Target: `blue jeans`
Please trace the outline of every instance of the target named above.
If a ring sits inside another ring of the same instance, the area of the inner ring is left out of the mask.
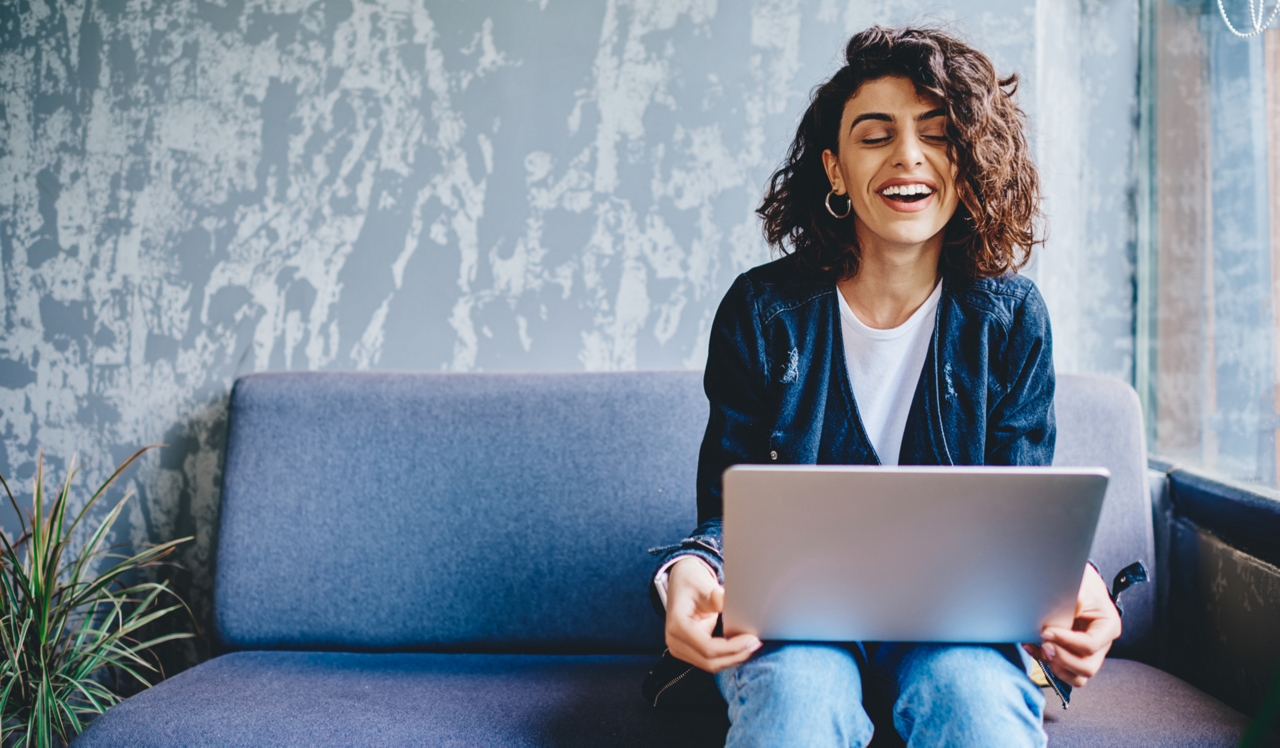
[[[717,683],[728,704],[731,725],[725,747],[766,746],[818,746],[863,747],[870,743],[874,727],[863,704],[864,673],[868,687],[881,689],[887,702],[892,702],[893,725],[910,746],[1045,746],[1047,741],[1042,724],[1045,697],[1027,676],[1021,647],[1005,646],[886,643],[865,646],[811,643],[767,644],[751,660],[715,675]]]

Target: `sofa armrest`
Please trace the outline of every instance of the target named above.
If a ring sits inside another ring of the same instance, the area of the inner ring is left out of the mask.
[[[1247,714],[1258,714],[1265,694],[1280,667],[1280,591],[1280,494],[1223,480],[1153,458],[1149,475],[1155,531],[1157,563],[1158,665]]]

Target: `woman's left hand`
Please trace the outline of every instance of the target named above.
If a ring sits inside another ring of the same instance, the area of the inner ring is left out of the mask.
[[[1058,678],[1074,687],[1081,687],[1098,672],[1114,640],[1120,636],[1122,629],[1120,617],[1108,593],[1106,583],[1092,565],[1087,565],[1078,597],[1072,628],[1046,627],[1042,632],[1042,645],[1025,644],[1024,648],[1034,657],[1045,662]]]

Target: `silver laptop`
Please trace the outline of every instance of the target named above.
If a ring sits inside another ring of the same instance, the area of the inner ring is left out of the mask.
[[[747,632],[767,640],[853,641],[1034,642],[1044,625],[1069,626],[1110,473],[1102,468],[895,467],[812,466],[734,466],[724,473],[724,629],[727,636]]]

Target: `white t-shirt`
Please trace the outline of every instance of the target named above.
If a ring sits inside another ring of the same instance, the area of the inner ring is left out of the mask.
[[[897,465],[907,418],[935,327],[936,312],[941,295],[940,282],[928,298],[901,326],[883,330],[869,327],[856,317],[841,293],[837,290],[842,324],[843,345],[849,378],[861,421],[882,465]]]

